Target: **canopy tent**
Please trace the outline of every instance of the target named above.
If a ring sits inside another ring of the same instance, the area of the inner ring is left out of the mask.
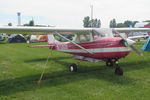
[[[141,49],[144,51],[150,51],[150,36],[147,40],[147,41],[143,46]]]
[[[43,41],[44,43],[44,41],[48,41],[47,35],[40,35],[40,37],[39,41]]]
[[[31,35],[30,42],[38,42],[40,37],[38,36],[40,35]]]
[[[47,35],[31,35],[30,41],[33,42],[43,41],[47,41],[48,39],[47,40]]]
[[[17,42],[21,43],[19,42],[25,43],[26,41],[26,40],[23,35],[19,34],[13,34],[9,37],[8,42],[11,43],[19,43]]]

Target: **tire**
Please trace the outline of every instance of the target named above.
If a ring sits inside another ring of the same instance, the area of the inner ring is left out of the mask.
[[[77,65],[74,63],[69,66],[69,71],[72,72],[77,72]]]
[[[108,60],[107,62],[106,60],[106,66],[112,67],[113,65],[113,61],[112,60]]]
[[[123,71],[120,67],[116,67],[115,72],[116,75],[123,75]]]

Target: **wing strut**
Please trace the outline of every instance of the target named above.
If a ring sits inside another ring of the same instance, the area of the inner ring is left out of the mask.
[[[57,35],[61,37],[70,42],[76,46],[87,52],[91,54],[92,54],[94,53],[90,51],[81,46],[74,42],[70,40],[58,33],[56,33]]]

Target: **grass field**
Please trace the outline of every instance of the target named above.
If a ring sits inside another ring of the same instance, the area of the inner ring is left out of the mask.
[[[106,67],[104,62],[93,63],[84,61],[80,64],[78,72],[74,73],[68,71],[68,66],[72,63],[76,63],[78,60],[72,59],[72,55],[54,51],[52,53],[45,68],[46,68],[43,78],[40,84],[37,84],[48,56],[52,52],[47,48],[27,48],[28,45],[23,43],[15,44],[6,44],[0,43],[0,100],[149,100],[150,98],[150,52],[142,52],[146,56],[142,57],[138,56],[133,50],[130,55],[123,59],[119,59],[119,64],[124,71],[124,76],[118,76],[114,74],[115,68],[110,68]],[[139,48],[144,44],[140,42],[135,45]],[[47,44],[45,43],[39,43],[42,44]]]

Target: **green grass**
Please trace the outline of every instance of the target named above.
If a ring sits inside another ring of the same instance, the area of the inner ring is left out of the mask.
[[[0,43],[0,100],[149,100],[150,96],[150,52],[142,52],[146,56],[142,57],[138,56],[133,50],[130,55],[123,59],[119,59],[119,64],[124,71],[124,76],[118,76],[114,74],[115,68],[110,68],[106,67],[104,62],[93,63],[84,61],[80,64],[78,72],[74,73],[68,71],[68,67],[71,63],[75,63],[79,60],[72,59],[72,55],[54,51],[52,53],[50,56],[43,78],[40,84],[37,84],[48,56],[52,52],[47,48],[27,48],[28,44],[21,43],[17,44],[10,44]],[[145,43],[141,42],[136,44],[136,47],[140,48]],[[42,44],[47,44],[45,43],[39,43]]]

